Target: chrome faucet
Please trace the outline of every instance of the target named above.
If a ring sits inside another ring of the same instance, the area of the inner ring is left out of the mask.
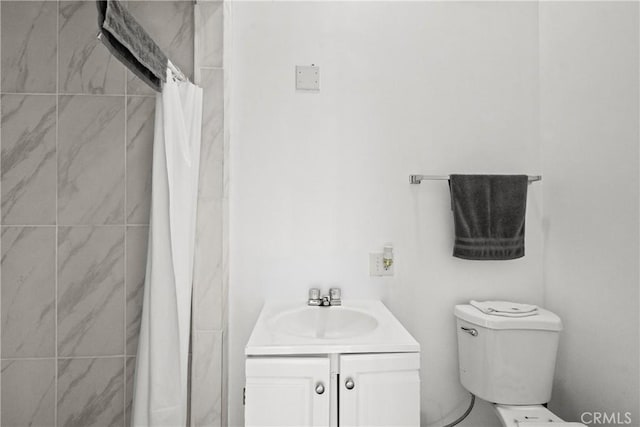
[[[308,306],[337,306],[341,305],[341,292],[340,288],[330,288],[329,295],[321,297],[320,290],[317,288],[310,288],[309,293]]]

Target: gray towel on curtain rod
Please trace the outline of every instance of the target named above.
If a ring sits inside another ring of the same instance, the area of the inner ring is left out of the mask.
[[[450,187],[455,233],[453,257],[474,260],[507,260],[524,257],[525,218],[527,197],[528,175],[450,175]]]
[[[135,74],[156,91],[161,91],[162,82],[166,81],[166,73],[168,58],[129,12],[116,0],[97,0],[98,16],[98,24],[102,34],[101,41],[110,51],[113,55]]]

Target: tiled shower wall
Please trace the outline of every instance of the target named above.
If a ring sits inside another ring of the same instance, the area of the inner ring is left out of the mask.
[[[199,0],[195,6],[195,82],[204,89],[202,138],[196,243],[193,292],[192,331],[191,418],[191,426],[212,427],[226,425],[226,377],[223,358],[227,333],[226,296],[227,292],[226,245],[227,239],[223,225],[226,220],[225,185],[225,155],[228,151],[228,137],[225,133],[224,77],[223,58],[223,45],[223,26],[227,27],[229,16],[228,3],[220,1]]]
[[[154,115],[154,94],[128,72],[96,39],[97,26],[96,7],[94,1],[1,1],[1,102],[1,277],[1,426],[56,426],[127,425],[146,255],[150,192],[151,155]],[[129,1],[130,10],[182,70],[193,76],[194,7],[192,1]]]

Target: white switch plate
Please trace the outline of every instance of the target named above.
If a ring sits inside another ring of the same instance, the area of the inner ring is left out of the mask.
[[[370,276],[394,276],[394,265],[392,264],[389,268],[385,270],[383,260],[383,253],[369,253],[370,263]]]
[[[298,90],[319,91],[319,66],[312,65],[310,66],[296,66],[296,89]]]

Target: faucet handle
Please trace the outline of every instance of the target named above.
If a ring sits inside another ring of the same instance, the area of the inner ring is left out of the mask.
[[[307,304],[311,306],[316,306],[321,305],[320,289],[316,288],[310,288],[308,296],[309,296]]]
[[[330,300],[332,303],[332,305],[340,305],[341,303],[341,289],[339,288],[331,288],[329,292],[329,296]]]
[[[309,300],[319,300],[320,298],[320,290],[317,288],[310,288],[312,289],[309,289],[308,297],[309,295]]]

